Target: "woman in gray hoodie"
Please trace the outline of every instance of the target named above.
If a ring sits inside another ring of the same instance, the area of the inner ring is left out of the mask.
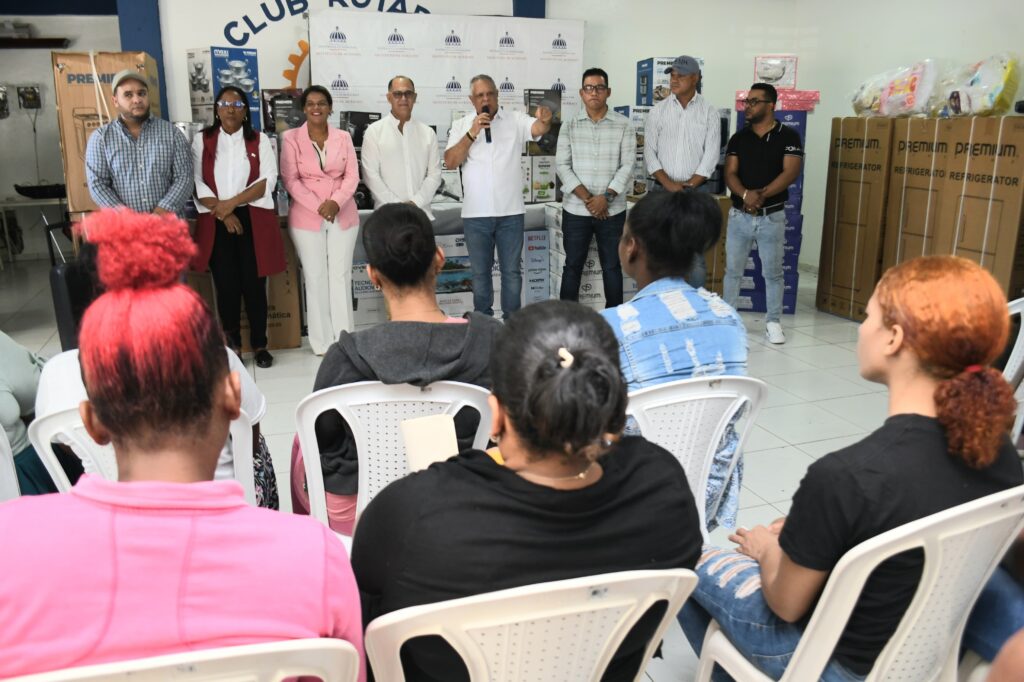
[[[367,272],[373,286],[382,292],[388,308],[389,321],[359,332],[342,332],[338,341],[330,346],[319,369],[313,391],[360,381],[380,381],[386,384],[406,383],[421,387],[443,379],[490,387],[489,360],[494,337],[501,324],[491,317],[473,311],[464,318],[450,318],[438,306],[435,294],[437,276],[445,264],[444,252],[436,244],[431,224],[424,211],[410,204],[387,204],[376,210],[363,226],[361,235],[368,262]],[[319,447],[331,529],[350,535],[355,517],[358,465],[354,437],[339,413],[332,411],[321,415],[316,422],[316,436]],[[292,507],[303,513],[309,512],[304,470],[296,438],[292,460]],[[454,419],[461,450],[470,447],[480,417],[475,411],[462,410]]]

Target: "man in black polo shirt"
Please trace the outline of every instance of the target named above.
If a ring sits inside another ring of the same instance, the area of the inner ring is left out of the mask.
[[[788,197],[788,187],[799,174],[804,153],[798,133],[774,119],[777,91],[771,84],[756,83],[751,87],[745,102],[746,127],[732,136],[728,144],[725,168],[725,180],[731,192],[732,206],[729,215],[726,249],[726,270],[723,289],[726,302],[736,307],[740,283],[752,242],[757,242],[766,289],[766,337],[773,344],[785,343],[785,336],[780,322],[782,309],[785,214],[783,205]]]

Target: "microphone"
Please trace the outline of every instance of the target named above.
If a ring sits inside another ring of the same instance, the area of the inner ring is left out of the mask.
[[[490,144],[492,142],[491,131],[489,127],[484,129],[486,143]],[[490,115],[490,111],[489,106],[485,105],[482,109],[482,113]]]

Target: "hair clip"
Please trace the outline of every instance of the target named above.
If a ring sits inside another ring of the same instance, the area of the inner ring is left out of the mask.
[[[574,361],[574,356],[570,353],[568,349],[564,347],[560,347],[558,350],[558,355],[561,359],[560,366],[563,368],[567,368],[571,367]]]

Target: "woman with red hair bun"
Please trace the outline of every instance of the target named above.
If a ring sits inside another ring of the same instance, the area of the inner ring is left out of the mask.
[[[889,387],[889,416],[880,428],[859,442],[813,462],[793,498],[789,516],[766,526],[738,530],[730,539],[738,545],[736,551],[707,548],[698,565],[699,585],[679,616],[690,643],[698,653],[710,618],[714,618],[734,645],[761,671],[778,680],[800,639],[804,623],[834,566],[852,547],[896,527],[1024,482],[1020,460],[1008,436],[1016,408],[1013,392],[1000,372],[988,366],[1007,345],[1009,318],[1005,294],[990,274],[972,261],[948,255],[916,258],[888,270],[875,289],[858,335],[858,359],[861,376]],[[827,682],[861,679],[869,673],[915,595],[924,562],[921,550],[902,553],[882,563],[868,580],[821,678]]]
[[[118,482],[84,475],[68,494],[24,497],[0,507],[0,533],[5,547],[0,562],[0,620],[5,625],[0,643],[0,677],[204,648],[308,637],[337,637],[362,648],[360,604],[352,572],[343,547],[327,528],[310,519],[248,506],[237,481],[212,481],[230,421],[240,414],[240,377],[229,370],[223,334],[204,302],[179,279],[196,250],[181,219],[106,209],[87,218],[80,228],[97,247],[97,269],[105,291],[86,311],[79,336],[81,369],[88,398],[80,407],[85,428],[98,443],[112,443],[118,463]]]

